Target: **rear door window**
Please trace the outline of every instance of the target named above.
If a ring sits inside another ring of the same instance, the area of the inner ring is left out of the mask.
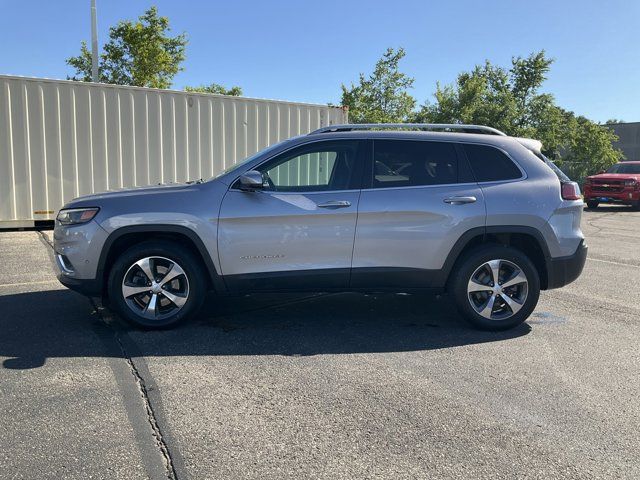
[[[485,145],[467,144],[462,144],[464,150],[466,154],[473,173],[477,182],[483,182],[502,181],[518,179],[522,177],[522,173],[509,157],[497,148]]]
[[[398,140],[375,140],[372,179],[372,188],[402,187],[453,184],[458,183],[458,161],[455,147],[453,143],[441,142]]]

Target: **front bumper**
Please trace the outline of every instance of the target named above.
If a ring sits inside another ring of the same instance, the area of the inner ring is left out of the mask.
[[[588,248],[582,239],[575,253],[565,257],[549,258],[547,261],[547,272],[548,276],[547,289],[553,289],[562,287],[572,282],[578,278],[582,272],[586,261]]]
[[[594,191],[591,189],[586,189],[584,193],[584,201],[597,201],[601,203],[616,203],[631,204],[640,201],[640,191],[630,188],[626,188],[622,191],[618,192],[612,192]]]
[[[102,297],[102,282],[95,279],[79,279],[66,276],[60,272],[57,277],[61,284],[70,289],[89,297]]]
[[[58,279],[64,286],[88,296],[100,296],[102,292],[102,278],[97,273],[98,260],[107,234],[94,220],[85,224],[66,226],[60,225],[57,221],[54,230],[53,254],[55,272]]]

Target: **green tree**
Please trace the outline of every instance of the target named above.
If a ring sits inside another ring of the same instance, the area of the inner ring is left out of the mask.
[[[401,48],[396,51],[390,47],[377,63],[372,74],[368,77],[361,73],[357,85],[352,84],[348,89],[343,83],[342,87],[342,106],[349,107],[349,120],[353,123],[369,123],[402,122],[407,121],[411,116],[416,103],[415,99],[406,91],[413,86],[414,79],[399,71],[398,64],[405,55],[405,51]]]
[[[190,86],[185,87],[185,91],[191,92],[202,93],[216,94],[232,96],[242,96],[243,92],[242,88],[238,86],[234,86],[228,89],[222,85],[213,83],[209,85],[203,85],[194,87]]]
[[[570,133],[568,141],[565,145],[566,150],[560,156],[560,165],[571,178],[579,180],[583,179],[587,176],[606,169],[624,158],[620,150],[614,149],[612,145],[618,138],[612,130],[597,124],[582,116],[576,116],[571,112],[564,112],[569,125]]]
[[[454,85],[436,86],[435,101],[424,104],[415,117],[416,121],[434,123],[462,123],[487,125],[500,129],[509,135],[534,138],[542,141],[545,154],[563,164],[569,175],[579,180],[589,174],[607,167],[622,158],[622,153],[611,145],[617,138],[611,130],[556,106],[553,95],[539,92],[554,61],[546,57],[544,50],[525,57],[513,57],[510,69],[493,65],[488,61],[469,72],[460,72]]]
[[[152,6],[136,21],[121,21],[109,30],[109,40],[105,44],[99,62],[99,80],[104,83],[161,88],[167,88],[171,86],[174,76],[183,69],[180,65],[184,60],[187,41],[185,33],[172,37],[167,34],[170,30],[168,18],[159,16],[156,6]],[[92,54],[83,40],[80,55],[68,58],[65,62],[77,71],[70,79],[82,81],[91,81]]]
[[[547,127],[546,122],[541,122],[548,110],[554,108],[553,98],[549,95],[539,93],[539,89],[545,79],[552,61],[546,58],[543,51],[524,58],[518,57],[512,59],[512,65],[510,69],[492,65],[489,61],[477,66],[470,72],[463,72],[458,75],[456,84],[444,86],[437,84],[435,95],[435,103],[426,103],[417,114],[417,120],[438,123],[466,123],[490,125],[514,136],[525,136],[536,131],[536,124],[540,123],[541,127]]]

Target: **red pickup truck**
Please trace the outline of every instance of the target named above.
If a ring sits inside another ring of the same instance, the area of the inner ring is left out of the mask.
[[[606,172],[602,172],[596,175],[587,177],[584,184],[584,200],[587,204],[588,208],[592,209],[597,208],[600,203],[612,203],[630,205],[636,209],[640,209],[640,161],[628,161],[613,165]]]

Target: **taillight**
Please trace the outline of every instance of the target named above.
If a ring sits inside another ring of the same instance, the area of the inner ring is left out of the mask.
[[[564,200],[580,200],[581,198],[579,186],[576,182],[563,182],[561,188],[561,195]]]

